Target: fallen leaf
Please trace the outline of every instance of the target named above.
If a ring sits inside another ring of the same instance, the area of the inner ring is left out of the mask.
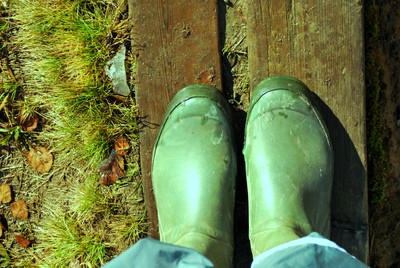
[[[119,155],[123,156],[127,154],[130,148],[129,143],[127,139],[123,137],[119,137],[115,142],[114,146],[117,153]]]
[[[23,220],[28,218],[28,210],[26,204],[24,200],[18,200],[20,201],[16,201],[10,204],[10,209],[14,217],[19,220]]]
[[[3,224],[2,224],[0,220],[0,237],[4,236],[3,235],[3,230],[5,230],[5,228]]]
[[[215,85],[214,81],[215,75],[216,77],[216,73],[213,67],[209,69],[205,70],[199,73],[196,78],[197,82],[201,84],[206,84],[214,86]]]
[[[34,148],[31,148],[27,156],[28,161],[32,168],[36,170],[41,173],[46,173],[51,169],[53,162],[53,155],[44,147],[38,147]]]
[[[15,237],[16,242],[21,246],[23,247],[27,247],[29,246],[31,242],[24,237],[25,236],[19,235],[14,235]]]
[[[104,160],[101,164],[99,169],[100,171],[101,177],[99,183],[105,185],[109,185],[114,184],[117,180],[125,175],[124,172],[124,160],[122,156],[117,154],[118,153],[114,150],[113,149],[108,159]]]
[[[118,174],[120,177],[124,176],[124,158],[122,156],[118,155],[114,158],[114,164],[112,166],[112,171],[118,173]]]
[[[39,121],[39,116],[36,114],[35,114],[27,117],[26,118],[20,117],[20,124],[21,128],[25,131],[32,131],[36,129]]]
[[[0,186],[0,199],[2,203],[7,203],[11,202],[11,188],[9,184],[4,184]]]

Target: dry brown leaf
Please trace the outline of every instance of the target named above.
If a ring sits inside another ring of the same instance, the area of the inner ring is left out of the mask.
[[[21,128],[25,131],[32,131],[36,129],[38,125],[39,119],[39,117],[36,113],[35,115],[29,116],[26,118],[20,118],[20,124]]]
[[[25,236],[19,235],[15,235],[15,239],[18,244],[23,247],[27,247],[29,246],[31,242],[24,237]]]
[[[203,84],[214,85],[214,79],[216,75],[214,68],[210,68],[210,69],[205,70],[201,72],[197,75],[196,79],[198,83]]]
[[[5,230],[5,228],[1,221],[0,222],[0,237],[4,236],[3,235],[3,230]]]
[[[7,203],[11,202],[12,198],[11,193],[11,188],[9,184],[4,184],[0,186],[0,199],[2,203]]]
[[[127,154],[130,148],[130,147],[129,143],[127,139],[123,137],[119,137],[115,142],[115,144],[114,146],[117,153],[119,155],[123,156]]]
[[[46,173],[51,169],[53,162],[53,155],[44,147],[38,147],[34,148],[31,148],[31,149],[27,155],[27,157],[28,161],[32,168],[36,170],[41,173]]]
[[[102,162],[99,169],[100,171],[101,176],[99,184],[107,185],[114,184],[117,180],[125,175],[124,172],[124,161],[123,157],[117,154],[115,150],[113,150],[110,155],[110,157]]]
[[[15,218],[19,220],[23,220],[28,218],[28,210],[26,204],[24,200],[19,200],[10,204],[10,208],[11,212]]]

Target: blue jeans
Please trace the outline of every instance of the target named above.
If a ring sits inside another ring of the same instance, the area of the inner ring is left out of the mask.
[[[323,237],[316,233],[311,233],[310,235],[281,245],[273,248],[256,257],[253,261],[251,268],[278,267],[362,267],[368,267],[331,241]],[[155,240],[146,238],[141,240],[133,246],[105,265],[105,268],[119,268],[136,267],[144,268],[182,267],[208,267],[214,267],[211,261],[200,253],[192,249],[165,243]]]

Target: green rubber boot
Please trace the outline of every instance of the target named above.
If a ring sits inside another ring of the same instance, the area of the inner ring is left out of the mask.
[[[312,99],[311,92],[302,82],[294,78],[285,76],[275,76],[264,80],[257,86],[252,95],[246,124],[244,154],[246,165],[246,170],[249,204],[249,235],[252,252],[254,257],[276,246],[305,236],[314,231],[329,238],[330,228],[330,211],[331,189],[333,173],[333,157],[331,145],[327,129]]]
[[[236,173],[236,159],[229,107],[221,93],[215,88],[204,85],[193,85],[180,90],[171,102],[167,110],[155,144],[153,155],[152,178],[158,213],[160,237],[161,241],[194,249],[208,257],[216,267],[231,267],[233,251],[233,217]]]

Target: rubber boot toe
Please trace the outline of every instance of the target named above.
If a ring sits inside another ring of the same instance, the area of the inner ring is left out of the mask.
[[[333,170],[333,158],[331,145],[327,129],[312,99],[311,93],[305,85],[295,78],[283,76],[276,76],[262,81],[252,94],[246,125],[244,154],[246,163],[246,171],[249,201],[249,234],[253,255],[256,256],[266,250],[278,245],[306,235],[314,231],[329,237],[330,227],[330,209],[331,189]]]
[[[236,169],[236,160],[229,108],[221,93],[217,89],[204,85],[192,85],[178,92],[169,105],[154,147],[153,156],[152,178],[158,213],[160,237],[161,241],[196,249],[207,257],[218,267],[231,267],[233,248],[233,215]]]

